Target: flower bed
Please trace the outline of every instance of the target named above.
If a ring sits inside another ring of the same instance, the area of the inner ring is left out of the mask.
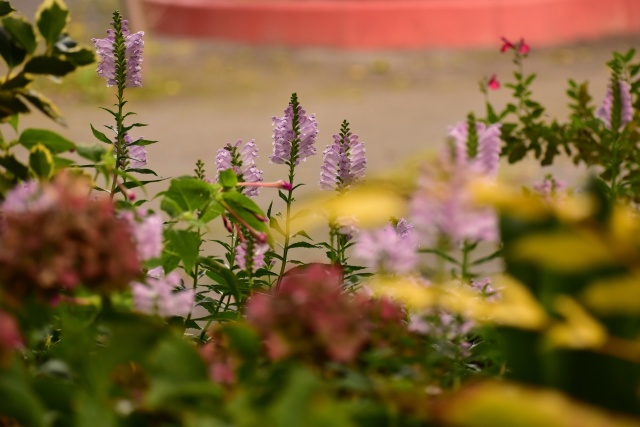
[[[263,182],[257,143],[238,141],[219,148],[212,168],[200,160],[190,174],[170,179],[158,197],[159,211],[153,210],[145,185],[161,180],[147,163],[146,154],[155,142],[136,137],[139,127],[126,96],[145,82],[142,64],[144,33],[133,32],[118,11],[105,38],[92,40],[99,59],[97,71],[114,90],[116,103],[104,112],[110,124],[91,128],[97,141],[90,145],[74,143],[47,129],[21,129],[19,118],[34,108],[58,121],[61,113],[31,85],[41,75],[61,77],[94,62],[93,50],[76,43],[65,31],[69,15],[62,0],[48,0],[41,7],[33,24],[16,13],[8,2],[0,0],[0,53],[9,71],[0,88],[0,114],[5,136],[0,142],[0,424],[32,426],[136,425],[333,426],[640,425],[638,344],[640,303],[639,132],[640,66],[633,50],[612,55],[608,93],[596,107],[585,83],[569,82],[570,115],[567,121],[547,117],[532,93],[535,76],[526,72],[526,58],[535,52],[525,40],[502,39],[501,53],[512,60],[516,69],[508,83],[495,74],[480,81],[487,108],[450,127],[447,144],[434,156],[400,177],[382,178],[367,172],[365,146],[345,119],[324,150],[317,197],[300,202],[298,173],[310,156],[318,155],[318,122],[293,93],[281,116],[273,118],[273,147],[268,160],[282,168],[283,180]],[[592,181],[574,190],[548,175],[524,187],[500,182],[499,169],[531,155],[546,166],[561,154],[592,168]],[[510,90],[513,99],[499,110],[491,102],[491,90]],[[274,195],[265,210],[252,199],[260,190]],[[209,243],[221,246],[223,256],[209,254]],[[221,234],[210,231],[214,220],[225,225]],[[311,254],[313,262],[299,261],[303,253]]]

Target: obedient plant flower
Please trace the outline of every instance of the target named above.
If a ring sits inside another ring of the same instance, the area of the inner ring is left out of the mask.
[[[439,162],[423,169],[418,184],[418,188],[413,197],[410,204],[410,217],[420,237],[420,242],[429,245],[435,245],[440,237],[447,237],[457,244],[467,241],[496,241],[498,237],[497,216],[493,209],[479,206],[475,203],[469,188],[470,184],[476,179],[485,179],[489,176],[466,163],[458,164],[457,159],[449,157],[445,157]]]
[[[269,247],[269,245],[265,243],[259,243],[255,242],[251,239],[245,239],[236,249],[236,255],[235,260],[240,269],[247,271],[254,274],[257,270],[265,265],[264,257]]]
[[[364,177],[366,169],[366,160],[364,143],[358,141],[358,136],[351,133],[349,127],[349,123],[345,120],[342,124],[340,133],[333,136],[334,140],[333,144],[328,146],[323,153],[323,163],[321,170],[319,185],[321,190],[336,190],[341,193],[346,190],[352,185],[359,181]]]
[[[468,168],[472,169],[477,172],[493,177],[497,174],[501,149],[500,128],[500,123],[488,125],[477,121],[471,116],[469,121],[465,122],[460,122],[449,129],[449,137],[452,139],[454,156],[456,162],[459,167]],[[473,131],[469,133],[469,128]]]
[[[129,225],[138,254],[138,258],[142,261],[160,257],[163,249],[163,222],[160,215],[153,213],[149,214],[143,209],[139,209],[135,212],[131,211],[122,211],[120,215]]]
[[[144,138],[141,137],[135,140],[127,133],[123,133],[124,153],[124,157],[122,158],[123,170],[129,167],[136,168],[142,168],[147,165],[147,151],[145,147],[136,143]],[[116,157],[118,157],[118,142],[116,137],[114,144]]]
[[[146,284],[135,282],[131,285],[135,308],[143,313],[152,314],[156,314],[162,317],[166,317],[177,316],[186,317],[190,312],[193,307],[195,295],[194,290],[190,289],[177,290],[180,286],[181,282],[179,274],[174,271],[165,276],[162,266],[148,271]]]
[[[278,164],[290,164],[297,165],[308,157],[316,154],[315,142],[318,134],[317,125],[314,115],[307,116],[305,111],[298,102],[296,93],[294,93],[283,117],[273,117],[273,125],[274,129],[273,134],[273,153],[270,157],[270,162]]]
[[[107,86],[130,87],[139,87],[142,85],[141,76],[142,51],[144,44],[142,31],[132,34],[129,29],[127,20],[123,20],[120,14],[116,11],[113,16],[112,29],[107,29],[107,37],[103,39],[92,39],[100,60],[97,70],[98,75],[107,79]]]
[[[6,194],[4,202],[0,206],[0,212],[10,213],[33,212],[43,211],[49,208],[57,202],[57,192],[52,190],[47,187],[43,189],[38,181],[27,181],[17,185]]]
[[[626,81],[617,79],[618,85],[619,105],[620,115],[619,122],[620,129],[633,119],[633,109],[631,97],[631,85]],[[596,116],[604,123],[607,128],[611,129],[612,125],[615,95],[613,91],[614,85],[610,84],[601,105],[596,112]]]
[[[251,197],[259,195],[259,186],[247,186],[249,184],[262,182],[263,171],[259,170],[255,165],[255,161],[258,155],[258,150],[254,140],[248,141],[243,147],[240,139],[234,144],[228,143],[226,146],[218,150],[216,156],[216,167],[218,175],[222,171],[232,169],[236,174],[240,183],[247,184],[243,194]]]
[[[361,232],[360,236],[354,247],[354,255],[359,258],[369,267],[383,273],[394,274],[402,274],[407,273],[413,270],[418,262],[417,245],[417,241],[407,224],[403,223],[399,227],[389,226],[379,230],[367,231]]]
[[[550,200],[557,195],[557,192],[567,187],[566,182],[557,180],[551,174],[547,174],[542,181],[537,182],[533,185],[533,189],[546,200]]]

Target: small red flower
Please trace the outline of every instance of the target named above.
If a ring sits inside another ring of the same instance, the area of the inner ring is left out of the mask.
[[[515,49],[515,45],[509,41],[509,40],[504,37],[501,38],[503,44],[500,50],[501,52],[502,53],[503,53],[510,49]]]
[[[496,74],[493,74],[490,78],[487,83],[487,87],[492,90],[496,90],[500,88],[501,87],[500,83],[497,78]]]
[[[523,38],[521,38],[518,44],[518,53],[523,56],[527,55],[530,51],[530,46],[527,44],[526,43]]]

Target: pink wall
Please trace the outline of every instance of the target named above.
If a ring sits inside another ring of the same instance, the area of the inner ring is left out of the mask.
[[[142,3],[144,22],[148,29],[161,33],[195,37],[206,37],[260,44],[268,43],[295,46],[324,46],[348,49],[404,49],[438,47],[477,47],[494,46],[501,36],[512,38],[525,37],[531,44],[550,45],[614,35],[640,34],[640,0],[135,0]]]

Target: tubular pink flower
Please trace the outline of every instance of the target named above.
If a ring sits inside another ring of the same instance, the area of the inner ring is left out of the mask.
[[[487,83],[487,87],[492,90],[497,90],[501,87],[500,83],[497,78],[496,74],[492,74],[490,78]]]

